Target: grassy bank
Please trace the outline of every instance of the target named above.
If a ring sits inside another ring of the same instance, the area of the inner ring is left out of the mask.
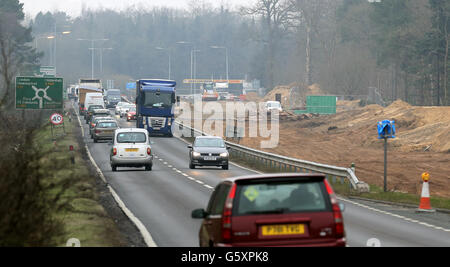
[[[53,141],[50,124],[40,130],[36,137],[36,143],[41,149],[46,156],[40,160],[40,164],[41,171],[47,174],[46,183],[58,185],[48,194],[57,194],[64,187],[65,189],[59,201],[65,205],[54,214],[55,218],[63,224],[64,230],[62,234],[54,238],[54,246],[65,246],[67,241],[71,238],[75,238],[80,240],[81,246],[125,246],[126,244],[123,238],[119,232],[115,223],[108,215],[100,203],[99,193],[96,184],[98,182],[97,178],[90,173],[89,163],[83,156],[83,149],[82,144],[77,141],[77,134],[79,134],[80,129],[75,119],[70,123],[66,117],[65,128],[66,134],[63,134],[62,127],[53,132],[60,135]],[[74,152],[69,151],[69,145],[75,146]],[[71,152],[75,158],[75,165],[71,161]]]

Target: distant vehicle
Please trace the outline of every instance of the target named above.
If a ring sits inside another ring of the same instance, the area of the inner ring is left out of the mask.
[[[221,167],[225,170],[228,170],[229,166],[229,155],[228,150],[223,139],[219,137],[209,136],[200,136],[195,138],[194,144],[187,147],[190,149],[189,158],[190,158],[189,167],[191,169],[195,169],[196,166],[216,166]]]
[[[136,107],[134,106],[130,108],[126,114],[127,121],[136,120]]]
[[[211,197],[206,211],[202,209],[195,210],[191,213],[193,218],[203,219],[199,234],[200,247],[214,246],[231,246],[246,247],[269,246],[299,246],[344,247],[346,242],[342,212],[344,206],[340,205],[330,185],[323,174],[277,174],[255,175],[224,179],[215,189]]]
[[[123,118],[131,108],[135,108],[135,105],[133,104],[126,104],[121,106],[119,114],[121,118]]]
[[[90,119],[94,112],[94,110],[99,109],[103,109],[105,108],[101,105],[91,105],[88,110],[86,110],[84,117],[87,124],[90,120]]]
[[[89,124],[89,130],[91,138],[93,138],[93,130],[98,121],[102,120],[103,121],[112,121],[116,122],[117,121],[113,118],[109,116],[99,115],[101,116],[93,116]]]
[[[118,89],[109,89],[106,91],[105,98],[105,102],[106,108],[115,108],[118,103],[121,102],[121,91]]]
[[[81,78],[79,81],[78,85],[81,87],[91,87],[95,88],[103,93],[103,87],[101,79]]]
[[[138,128],[147,129],[150,135],[160,135],[173,136],[172,131],[172,125],[174,121],[174,105],[176,102],[176,81],[166,80],[146,79],[144,80],[138,80],[136,86],[136,109],[137,116],[136,127]]]
[[[213,82],[209,83],[205,83],[201,86],[202,92],[202,100],[205,101],[217,101],[219,97],[219,94],[216,89]]]
[[[85,110],[89,110],[89,108],[91,105],[102,106],[100,107],[104,108],[103,94],[101,93],[86,93],[85,98]]]
[[[111,140],[113,139],[115,130],[119,128],[117,122],[109,120],[99,120],[96,124],[93,130],[93,137],[94,143],[96,143],[100,140]]]
[[[128,104],[127,102],[120,102],[116,105],[115,110],[115,115],[119,115],[120,114],[120,110],[122,106]]]
[[[107,109],[102,108],[100,109],[94,109],[91,114],[90,112],[89,115],[90,113],[90,117],[88,119],[89,123],[91,121],[92,117],[97,116],[95,117],[104,116],[110,116],[110,111]]]
[[[84,85],[78,87],[78,97],[79,111],[80,115],[84,116],[85,112],[87,109],[86,105],[85,107],[86,98],[87,94],[92,93],[97,93],[102,94],[102,90],[96,87],[88,86],[84,86]],[[104,103],[100,104],[103,105],[103,104]]]
[[[113,172],[117,171],[117,167],[144,167],[148,171],[152,171],[153,162],[153,158],[148,131],[144,129],[132,128],[125,128],[123,129],[119,129],[115,131],[113,145],[110,156],[110,164]]]
[[[265,105],[266,111],[269,113],[275,110],[278,110],[280,112],[284,111],[283,110],[281,106],[281,103],[277,101],[267,101]]]
[[[67,93],[69,100],[75,100],[75,102],[78,98],[78,86],[74,85],[70,85],[68,89],[67,88]]]
[[[229,94],[230,93],[226,92],[222,91],[223,92],[218,92],[219,95],[218,100],[227,100],[227,98]]]

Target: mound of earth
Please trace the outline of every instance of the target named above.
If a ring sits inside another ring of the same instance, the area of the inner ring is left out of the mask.
[[[342,104],[352,106],[347,110],[341,111],[334,115],[314,117],[298,121],[280,121],[280,140],[277,147],[266,151],[306,160],[345,167],[349,167],[353,161],[356,165],[357,175],[360,180],[382,186],[384,166],[383,161],[383,140],[379,140],[377,136],[377,122],[387,119],[396,121],[397,138],[389,140],[388,165],[388,185],[391,190],[395,190],[419,194],[421,187],[421,174],[426,171],[431,174],[432,188],[432,194],[450,197],[450,107],[418,107],[399,100],[384,108],[378,105],[370,105],[363,107],[356,106],[353,102],[346,102]],[[240,144],[260,149],[260,143],[264,138],[243,138]]]

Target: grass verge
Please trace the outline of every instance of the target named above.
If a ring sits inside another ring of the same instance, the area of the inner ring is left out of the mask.
[[[127,246],[115,223],[107,214],[100,202],[99,193],[96,187],[96,177],[91,174],[89,162],[83,156],[84,147],[77,139],[77,134],[80,129],[75,119],[71,122],[65,121],[65,130],[66,134],[63,134],[63,129],[59,128],[53,131],[60,136],[53,139],[51,131],[51,126],[47,125],[37,134],[35,142],[46,156],[40,160],[40,167],[42,171],[48,175],[45,183],[50,183],[58,184],[64,180],[71,179],[69,185],[64,192],[60,199],[61,203],[65,203],[62,209],[58,210],[53,216],[63,224],[64,228],[63,234],[54,238],[54,246],[65,246],[67,241],[72,238],[78,239],[83,247]],[[74,165],[71,161],[71,152],[76,160]],[[47,192],[50,194],[56,193],[61,188],[55,188],[53,192]],[[68,151],[71,144],[74,148],[74,152]],[[54,165],[58,165],[57,169]]]

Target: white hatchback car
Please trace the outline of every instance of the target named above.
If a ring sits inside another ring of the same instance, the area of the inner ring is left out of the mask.
[[[137,106],[134,104],[128,104],[128,103],[121,106],[119,114],[121,118],[125,117],[127,113],[131,108],[135,108]]]
[[[278,110],[280,112],[284,111],[283,110],[281,106],[281,103],[277,101],[267,101],[265,107],[268,113],[274,111],[274,110]]]
[[[121,107],[129,103],[124,102],[120,102],[116,105],[115,110],[115,114],[118,115],[120,114]]]
[[[151,171],[153,164],[153,156],[149,138],[149,134],[146,129],[134,128],[123,128],[115,131],[110,157],[110,164],[113,172],[117,171],[117,167],[145,167],[145,171]]]

